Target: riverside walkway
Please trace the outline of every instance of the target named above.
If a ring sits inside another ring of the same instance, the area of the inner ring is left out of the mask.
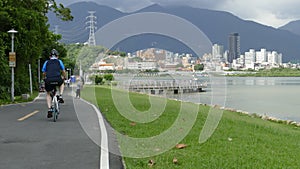
[[[71,88],[66,88],[64,94],[65,103],[61,104],[61,112],[57,121],[53,123],[53,119],[47,119],[46,93],[41,93],[33,102],[6,105],[0,106],[0,151],[0,168],[3,169],[84,169],[123,169],[122,157],[110,152],[117,152],[119,148],[117,142],[113,129],[111,127],[100,114],[101,112],[94,106],[82,99],[78,99],[74,98]]]

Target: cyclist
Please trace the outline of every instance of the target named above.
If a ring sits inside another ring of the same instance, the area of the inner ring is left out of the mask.
[[[59,59],[58,58],[59,54],[56,49],[52,49],[48,60],[43,64],[42,70],[45,80],[45,89],[47,93],[46,99],[48,108],[48,113],[47,117],[50,118],[52,117],[53,109],[52,111],[51,104],[51,99],[50,92],[57,86],[59,86],[59,97],[58,99],[60,103],[64,103],[62,96],[64,89],[64,79],[66,79],[66,75],[65,68],[63,62]],[[62,78],[61,73],[61,71],[63,76]]]

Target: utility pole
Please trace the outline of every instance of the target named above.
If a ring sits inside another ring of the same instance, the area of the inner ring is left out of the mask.
[[[41,82],[40,75],[40,60],[41,58],[39,56],[38,63],[38,84],[42,83]]]
[[[79,74],[81,78],[83,75],[82,67],[81,63],[81,59],[80,62],[80,67]]]
[[[87,17],[85,18],[90,20],[85,23],[90,25],[85,28],[89,28],[90,32],[89,30],[89,34],[88,45],[90,46],[94,46],[96,45],[95,36],[95,29],[97,29],[97,27],[95,25],[97,24],[96,19],[98,18],[94,15],[95,11],[88,11],[89,14],[91,14]]]
[[[32,77],[31,68],[31,64],[29,64],[29,70],[30,84],[30,92],[31,96],[33,92],[32,85]]]

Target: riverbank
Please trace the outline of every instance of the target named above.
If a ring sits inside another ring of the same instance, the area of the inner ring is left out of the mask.
[[[208,105],[195,104],[200,109],[192,128],[180,143],[185,146],[180,149],[175,146],[167,151],[159,155],[142,158],[134,158],[124,157],[126,168],[149,168],[149,166],[162,169],[169,168],[182,168],[186,169],[199,168],[298,168],[300,165],[299,156],[299,150],[300,128],[293,124],[266,120],[254,114],[248,114],[245,112],[232,110],[223,108],[223,116],[213,134],[204,144],[199,144],[199,136],[209,112],[212,107]],[[171,128],[179,115],[182,102],[168,99],[164,112],[153,121],[148,123],[140,123],[129,120],[121,115],[114,105],[114,101],[110,88],[102,87],[90,87],[86,86],[82,92],[82,97],[90,101],[94,99],[90,97],[95,93],[98,106],[105,117],[113,127],[117,131],[129,137],[140,138],[146,138],[156,136]],[[148,97],[156,97],[135,93],[129,93],[131,102],[136,109],[140,111],[147,111],[151,106]],[[162,104],[165,100],[164,98],[160,98]],[[190,111],[187,107],[184,111],[188,112]],[[177,132],[182,132],[180,127]],[[122,148],[127,145],[119,145]],[[163,142],[156,144],[158,145],[163,144]]]
[[[227,73],[226,76],[230,76],[247,77],[300,77],[300,69],[282,68],[273,68],[271,69],[265,69],[257,71],[241,71],[243,72],[237,71],[233,71],[233,73]]]
[[[250,117],[260,118],[260,119],[273,122],[284,124],[291,125],[298,127],[300,127],[300,122],[295,121],[291,120],[285,120],[270,116],[266,115],[267,114],[262,115],[255,113],[250,113],[246,111],[240,110],[238,110],[231,108],[220,107],[220,109],[229,111],[238,113],[246,115]]]

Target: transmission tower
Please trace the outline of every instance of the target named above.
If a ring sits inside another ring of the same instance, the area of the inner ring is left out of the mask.
[[[89,28],[90,32],[89,30],[89,34],[88,45],[90,46],[94,46],[96,45],[95,36],[95,29],[97,29],[97,27],[95,25],[97,24],[96,19],[98,18],[94,15],[95,11],[88,11],[88,12],[90,15],[86,17],[86,19],[90,20],[86,22],[86,24],[90,25],[85,28]]]

